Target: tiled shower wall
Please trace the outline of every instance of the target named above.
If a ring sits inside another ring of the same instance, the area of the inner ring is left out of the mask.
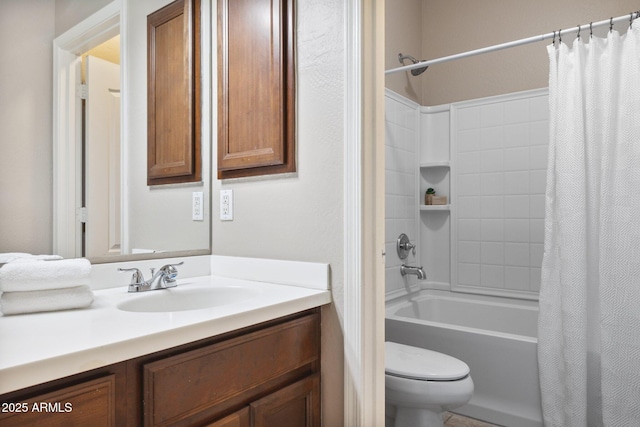
[[[453,123],[455,167],[451,166],[457,182],[455,206],[457,214],[456,229],[457,238],[453,238],[454,254],[453,289],[515,293],[521,292],[534,294],[539,291],[544,232],[544,199],[546,176],[548,137],[548,96],[543,90],[526,93],[456,104]]]
[[[399,268],[402,263],[424,266],[428,279],[420,284],[427,287],[451,285],[451,290],[535,298],[539,289],[544,235],[544,195],[545,191],[548,137],[548,96],[544,89],[434,107],[422,107],[390,91],[386,91],[385,134],[386,176],[386,291],[388,297],[418,288],[415,276],[401,278]],[[419,164],[445,160],[449,151],[451,160],[451,212],[420,212]],[[396,252],[396,240],[400,233],[406,233],[412,242],[426,245],[422,252],[401,261]],[[442,117],[447,120],[423,120],[424,129],[420,128],[420,114]],[[431,221],[437,224],[429,229],[429,220],[446,216],[447,221]],[[451,243],[451,253],[443,243],[442,238]],[[430,244],[440,248],[447,250],[427,250]]]
[[[411,255],[404,261],[397,256],[396,243],[398,236],[402,233],[407,234],[413,244],[417,243],[417,221],[418,209],[416,187],[417,146],[419,126],[418,115],[418,105],[387,90],[385,98],[385,170],[386,183],[385,206],[386,211],[385,215],[386,233],[385,238],[386,290],[387,294],[408,289],[417,284],[416,276],[407,276],[403,278],[400,274],[400,266],[403,262],[409,265],[415,265],[419,257]]]

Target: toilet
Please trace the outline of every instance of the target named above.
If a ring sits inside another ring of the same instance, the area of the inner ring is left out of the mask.
[[[443,427],[441,412],[452,410],[465,404],[471,399],[474,387],[469,368],[467,364],[453,357],[433,351],[392,342],[385,342],[385,386],[386,404],[395,407],[396,411],[394,427]]]

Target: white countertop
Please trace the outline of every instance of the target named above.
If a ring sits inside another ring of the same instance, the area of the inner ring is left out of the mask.
[[[0,394],[111,364],[227,332],[326,304],[332,301],[329,290],[261,282],[218,276],[204,276],[178,280],[178,287],[231,286],[249,287],[257,290],[257,296],[232,304],[196,310],[148,313],[122,311],[116,307],[121,302],[157,292],[168,292],[172,290],[161,290],[142,293],[128,293],[126,286],[95,291],[95,299],[91,307],[86,309],[8,316],[0,317]]]

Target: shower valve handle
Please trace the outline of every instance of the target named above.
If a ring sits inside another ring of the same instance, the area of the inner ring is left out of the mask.
[[[407,243],[401,243],[401,248],[407,251],[411,250],[413,255],[415,256],[416,252],[416,245],[409,242],[405,242]]]
[[[400,259],[406,259],[410,250],[412,253],[415,257],[416,251],[416,245],[411,243],[407,235],[403,233],[397,238],[397,252]]]

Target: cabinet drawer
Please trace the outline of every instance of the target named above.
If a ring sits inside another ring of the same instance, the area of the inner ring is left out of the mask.
[[[110,375],[105,377],[68,387],[19,402],[2,402],[10,413],[0,413],[0,426],[20,427],[35,426],[52,427],[61,426],[76,426],[115,427],[115,375]],[[24,408],[27,412],[13,412]]]
[[[234,405],[244,401],[248,403],[258,398],[271,387],[281,387],[278,378],[319,360],[319,316],[315,313],[310,315],[239,337],[144,365],[143,369],[144,387],[144,426],[163,426],[181,422],[188,426],[189,417],[216,412],[207,410],[234,398]]]

